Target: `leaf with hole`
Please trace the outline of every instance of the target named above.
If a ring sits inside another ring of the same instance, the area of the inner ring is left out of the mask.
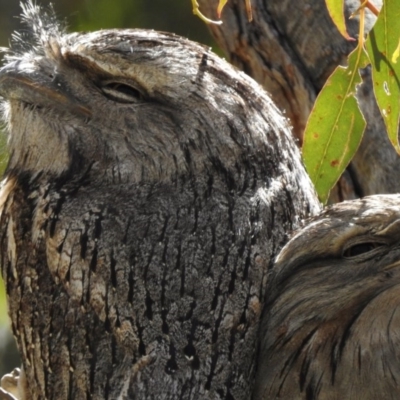
[[[400,30],[400,8],[397,1],[390,0],[386,0],[380,12],[377,20],[372,30],[369,34],[366,42],[366,46],[372,65],[372,78],[374,93],[388,133],[389,138],[398,153],[400,153],[400,148],[398,140],[398,128],[400,113],[400,64],[397,60],[396,53],[398,50]]]

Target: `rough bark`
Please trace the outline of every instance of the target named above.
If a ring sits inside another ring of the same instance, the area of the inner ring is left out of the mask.
[[[143,31],[110,31],[68,36],[56,29],[54,21],[40,21],[35,9],[27,11],[38,40],[32,44],[22,43],[12,62],[0,71],[0,92],[7,100],[11,155],[1,195],[3,204],[0,226],[1,267],[8,295],[12,326],[22,357],[27,383],[26,399],[249,399],[254,383],[259,318],[262,311],[267,277],[275,255],[299,220],[320,209],[283,116],[257,84],[199,45],[175,36]]]
[[[247,73],[264,86],[280,109],[285,111],[292,124],[294,135],[301,141],[304,126],[316,96],[328,76],[337,65],[345,62],[345,56],[353,49],[354,43],[345,41],[334,26],[327,12],[324,0],[309,1],[253,0],[252,4],[254,20],[250,23],[247,19],[244,0],[230,0],[222,13],[223,26],[210,25],[211,32],[232,63]],[[364,75],[366,81],[360,91],[359,99],[367,121],[367,131],[357,154],[343,178],[332,193],[330,201],[334,202],[376,193],[394,193],[400,191],[400,184],[397,178],[400,171],[400,159],[388,141],[383,122],[374,100],[368,70]],[[217,0],[199,0],[202,12],[214,18]],[[361,3],[357,0],[345,0],[346,15],[350,15]],[[353,37],[357,37],[358,25],[356,18],[348,21],[348,30]],[[375,19],[368,10],[366,30],[370,29]],[[379,7],[382,1],[377,0],[373,2]]]

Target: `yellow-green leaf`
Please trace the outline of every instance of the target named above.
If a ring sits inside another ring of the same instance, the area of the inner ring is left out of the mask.
[[[400,148],[398,140],[398,128],[400,113],[400,106],[399,102],[400,96],[400,65],[397,61],[396,51],[398,51],[399,38],[400,34],[400,8],[397,1],[391,0],[385,0],[376,22],[366,41],[366,46],[372,65],[372,79],[374,91],[378,106],[383,117],[389,138],[398,153],[400,153]]]
[[[308,121],[304,135],[303,152],[303,157],[306,168],[315,186],[321,201],[325,203],[328,198],[330,190],[337,181],[355,153],[359,145],[366,125],[355,98],[356,86],[362,81],[358,69],[367,66],[368,59],[363,50],[358,47],[349,55],[347,67],[339,66],[328,79],[317,99]]]
[[[334,23],[341,34],[348,40],[354,40],[347,32],[345,21],[344,10],[344,0],[325,0],[328,11]]]

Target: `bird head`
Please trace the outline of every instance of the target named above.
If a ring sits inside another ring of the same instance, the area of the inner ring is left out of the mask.
[[[255,83],[250,86],[241,84],[246,77],[212,54],[209,49],[172,34],[141,30],[106,30],[90,33],[66,34],[51,13],[45,13],[38,7],[29,3],[23,7],[23,18],[30,29],[23,34],[16,34],[6,57],[7,63],[0,71],[0,94],[4,99],[4,118],[8,125],[10,158],[9,171],[26,172],[33,176],[44,175],[57,176],[90,168],[101,181],[141,182],[169,180],[194,171],[206,171],[215,163],[227,169],[231,168],[244,153],[247,157],[265,151],[265,118],[277,132],[285,130],[285,121]],[[245,117],[241,117],[247,101],[259,104],[260,113],[253,111]],[[251,119],[252,128],[250,133],[247,118]],[[268,115],[261,109],[268,110]]]
[[[289,241],[278,256],[267,289],[268,296],[263,320],[260,361],[258,398],[270,398],[278,394],[284,398],[316,398],[326,399],[349,398],[390,398],[400,380],[400,338],[398,334],[400,323],[400,197],[396,195],[366,197],[360,200],[345,202],[332,206],[313,219]]]

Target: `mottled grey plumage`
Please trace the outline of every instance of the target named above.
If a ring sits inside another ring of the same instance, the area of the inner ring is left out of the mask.
[[[249,399],[254,380],[258,325],[263,302],[268,267],[288,231],[308,212],[313,213],[319,208],[284,120],[259,86],[204,48],[174,35],[138,30],[109,30],[85,34],[64,34],[51,17],[39,16],[38,8],[28,5],[23,13],[35,32],[18,41],[0,73],[0,94],[6,99],[4,106],[9,132],[10,159],[1,194],[3,208],[0,224],[1,264],[9,298],[12,326],[23,360],[30,399]]]
[[[351,399],[398,399],[400,392],[400,195],[380,195],[338,204],[324,211],[291,239],[278,256],[273,275],[268,282],[266,306],[261,325],[261,347],[254,399],[305,399],[328,400]]]

